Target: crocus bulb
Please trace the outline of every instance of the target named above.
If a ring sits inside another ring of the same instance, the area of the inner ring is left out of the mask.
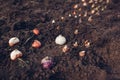
[[[78,47],[78,42],[76,41],[73,45],[74,47]]]
[[[65,52],[69,51],[69,47],[66,45],[62,48],[62,52],[67,53]]]
[[[85,47],[88,48],[90,47],[90,43],[87,39],[84,43]]]
[[[80,51],[79,54],[80,58],[81,57],[85,56],[85,51]]]

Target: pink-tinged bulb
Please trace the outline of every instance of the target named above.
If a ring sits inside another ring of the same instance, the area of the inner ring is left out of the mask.
[[[44,67],[42,68],[48,69],[52,67],[53,65],[53,59],[52,58],[47,56],[48,57],[43,58],[41,62],[42,66]]]
[[[52,68],[50,67],[54,64],[51,62],[47,62],[43,63],[43,68],[47,69]]]

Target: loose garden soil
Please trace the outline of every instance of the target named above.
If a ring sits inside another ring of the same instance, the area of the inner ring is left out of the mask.
[[[108,3],[105,3],[106,0],[104,0],[100,3],[96,2],[95,7],[99,5],[101,10],[98,10],[99,14],[90,13],[91,8],[90,5],[84,6],[81,4],[84,3],[80,0],[0,0],[0,80],[120,80],[120,6],[120,0],[112,0]],[[67,53],[62,52],[63,45],[57,45],[55,42],[55,38],[60,34],[66,37],[67,41],[65,45],[68,45],[69,49]],[[54,58],[54,63],[53,67],[49,69],[44,69],[42,66],[41,61],[45,56],[49,56]],[[22,58],[12,61],[10,58],[10,53],[15,49],[20,50],[23,54]],[[11,37],[18,37],[21,41],[13,47],[8,46],[8,42]],[[39,40],[42,45],[40,48],[33,48],[31,45],[34,40]],[[40,31],[40,35],[34,35],[32,31],[34,28],[38,28]],[[87,39],[90,43],[90,47],[84,47],[84,43]],[[85,51],[85,55],[81,57],[79,54],[80,51]],[[77,41],[78,46],[74,48],[73,44]],[[78,7],[74,7],[75,3],[79,5]],[[89,14],[87,16],[83,15],[87,13]],[[89,0],[84,0],[88,3]],[[78,29],[78,32],[73,32]]]

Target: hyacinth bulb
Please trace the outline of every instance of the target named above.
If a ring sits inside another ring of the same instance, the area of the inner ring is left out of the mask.
[[[61,45],[65,44],[66,42],[66,38],[64,36],[60,35],[58,35],[55,40],[55,43]]]
[[[53,65],[53,61],[52,57],[47,56],[41,60],[41,65],[42,63],[43,68],[48,69],[50,69]]]

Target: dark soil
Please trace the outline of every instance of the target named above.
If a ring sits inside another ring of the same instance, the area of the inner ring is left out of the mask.
[[[0,0],[0,80],[120,80],[120,6],[120,0],[113,0],[109,2],[111,3],[105,4],[104,1],[106,0],[103,0],[103,5],[102,3],[96,4],[102,7],[108,6],[104,11],[99,10],[100,15],[89,14],[87,17],[83,17],[85,10],[89,13],[90,8],[89,5],[86,7],[82,6],[81,0]],[[55,44],[55,39],[60,33],[66,37],[67,41],[66,45],[68,45],[70,49],[67,53],[62,53],[62,46]],[[50,69],[43,69],[41,64],[41,60],[46,56],[50,56],[54,58],[55,65]],[[27,65],[20,61],[18,59],[14,61],[10,60],[10,54],[14,49],[18,49],[23,52],[23,56],[21,58]],[[8,44],[9,39],[15,36],[20,39],[20,43],[11,48]],[[31,47],[32,42],[36,39],[40,40],[42,44],[41,48],[36,49]],[[32,29],[37,28],[40,30],[40,35],[36,36],[33,36],[32,30]],[[91,43],[89,48],[86,48],[83,44],[86,39]],[[73,11],[83,14],[81,17],[74,18]],[[80,4],[79,5],[82,9],[80,12],[72,7],[76,4]],[[84,57],[79,57],[79,52],[83,50],[87,51],[86,52]],[[77,41],[79,45],[78,47],[73,47],[73,42]],[[92,16],[92,22],[87,21],[89,16]],[[76,29],[79,31],[77,35],[73,34]],[[34,37],[29,40],[26,44],[25,41],[32,36]],[[52,20],[56,20],[53,25]],[[61,18],[63,15],[64,19],[62,21]],[[71,17],[67,16],[72,13]],[[85,0],[88,1],[90,0]]]

